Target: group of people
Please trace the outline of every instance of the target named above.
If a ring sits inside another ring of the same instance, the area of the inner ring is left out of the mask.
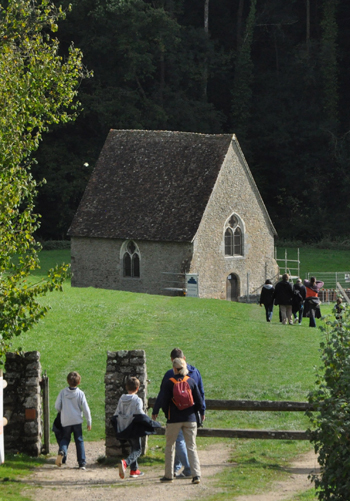
[[[120,397],[112,422],[118,439],[128,441],[130,448],[130,455],[118,463],[119,475],[121,479],[125,478],[127,469],[130,468],[130,478],[138,478],[145,474],[139,470],[138,461],[142,451],[141,437],[155,433],[155,429],[162,426],[156,421],[161,408],[167,419],[166,427],[165,466],[164,476],[160,478],[160,482],[171,482],[175,479],[182,479],[191,478],[193,484],[200,484],[201,472],[196,443],[197,427],[201,425],[205,418],[205,403],[203,383],[200,372],[193,366],[187,363],[183,351],[175,347],[170,354],[172,368],[166,372],[161,383],[160,390],[153,408],[152,419],[144,413],[142,400],[137,396],[140,386],[140,381],[135,377],[128,377],[125,384],[126,393]],[[59,393],[55,405],[58,414],[53,427],[59,447],[56,463],[59,467],[66,463],[68,447],[73,432],[79,468],[85,470],[86,460],[82,428],[83,414],[87,422],[87,429],[91,431],[91,413],[84,394],[78,387],[81,381],[81,376],[76,372],[70,372],[67,377],[68,386]]]
[[[324,286],[324,282],[317,280],[313,276],[309,280],[305,279],[303,283],[299,277],[294,285],[290,280],[289,274],[285,273],[282,277],[281,281],[277,283],[275,288],[270,280],[266,280],[260,295],[260,306],[264,305],[266,313],[266,318],[267,322],[271,322],[274,305],[279,305],[280,315],[280,321],[284,324],[290,324],[297,323],[301,325],[303,316],[310,318],[309,327],[316,327],[316,318],[321,318],[320,301],[318,296],[320,289]]]

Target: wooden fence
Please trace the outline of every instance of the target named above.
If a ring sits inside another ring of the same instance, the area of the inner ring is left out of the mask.
[[[244,411],[304,412],[308,410],[312,410],[312,406],[306,402],[276,401],[259,401],[237,400],[206,400],[206,410]],[[298,431],[266,430],[244,429],[219,429],[202,427],[198,429],[198,437],[242,438],[257,439],[272,439],[295,440],[309,440],[309,434],[305,431]],[[156,398],[148,398],[148,407],[153,408]],[[161,435],[165,434],[165,427],[158,429],[157,433]]]

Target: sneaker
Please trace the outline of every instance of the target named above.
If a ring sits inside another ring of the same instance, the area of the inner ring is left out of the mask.
[[[59,467],[61,467],[64,455],[65,454],[61,451],[59,451],[59,452],[56,459],[55,464]]]
[[[122,480],[123,479],[125,478],[125,474],[127,467],[126,461],[123,459],[122,459],[118,466],[119,468],[119,476]]]
[[[86,470],[86,468],[83,464],[83,466],[79,466],[79,469],[82,470]]]
[[[175,478],[178,479],[187,479],[192,478],[192,475],[190,474],[187,475],[183,472],[180,473],[175,475]]]
[[[160,482],[165,482],[163,483],[167,482],[169,483],[173,482],[173,478],[169,478],[164,476],[165,477],[160,478]]]
[[[195,484],[199,484],[200,482],[200,477],[198,476],[194,477],[193,476],[192,483]]]
[[[144,475],[144,472],[142,472],[139,470],[131,470],[130,473],[130,477],[132,478],[136,478],[140,477]]]

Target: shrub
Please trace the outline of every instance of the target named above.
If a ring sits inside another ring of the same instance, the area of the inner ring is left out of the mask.
[[[69,240],[47,240],[49,241],[41,242],[42,248],[44,250],[57,250],[70,249],[71,243]]]
[[[318,491],[317,495],[320,500],[346,501],[350,500],[350,321],[350,309],[344,309],[342,321],[328,319],[321,328],[325,333],[325,340],[320,344],[322,355],[322,366],[316,382],[316,389],[309,394],[309,402],[316,408],[316,413],[308,412],[312,423],[311,440],[318,455],[318,459],[321,469],[320,475],[313,475],[312,478]]]

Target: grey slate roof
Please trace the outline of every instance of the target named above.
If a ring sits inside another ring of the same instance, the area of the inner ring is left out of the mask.
[[[107,138],[69,231],[69,236],[90,237],[184,242],[192,240],[198,228],[233,136],[232,134],[214,135],[181,132],[128,130],[111,130]]]

